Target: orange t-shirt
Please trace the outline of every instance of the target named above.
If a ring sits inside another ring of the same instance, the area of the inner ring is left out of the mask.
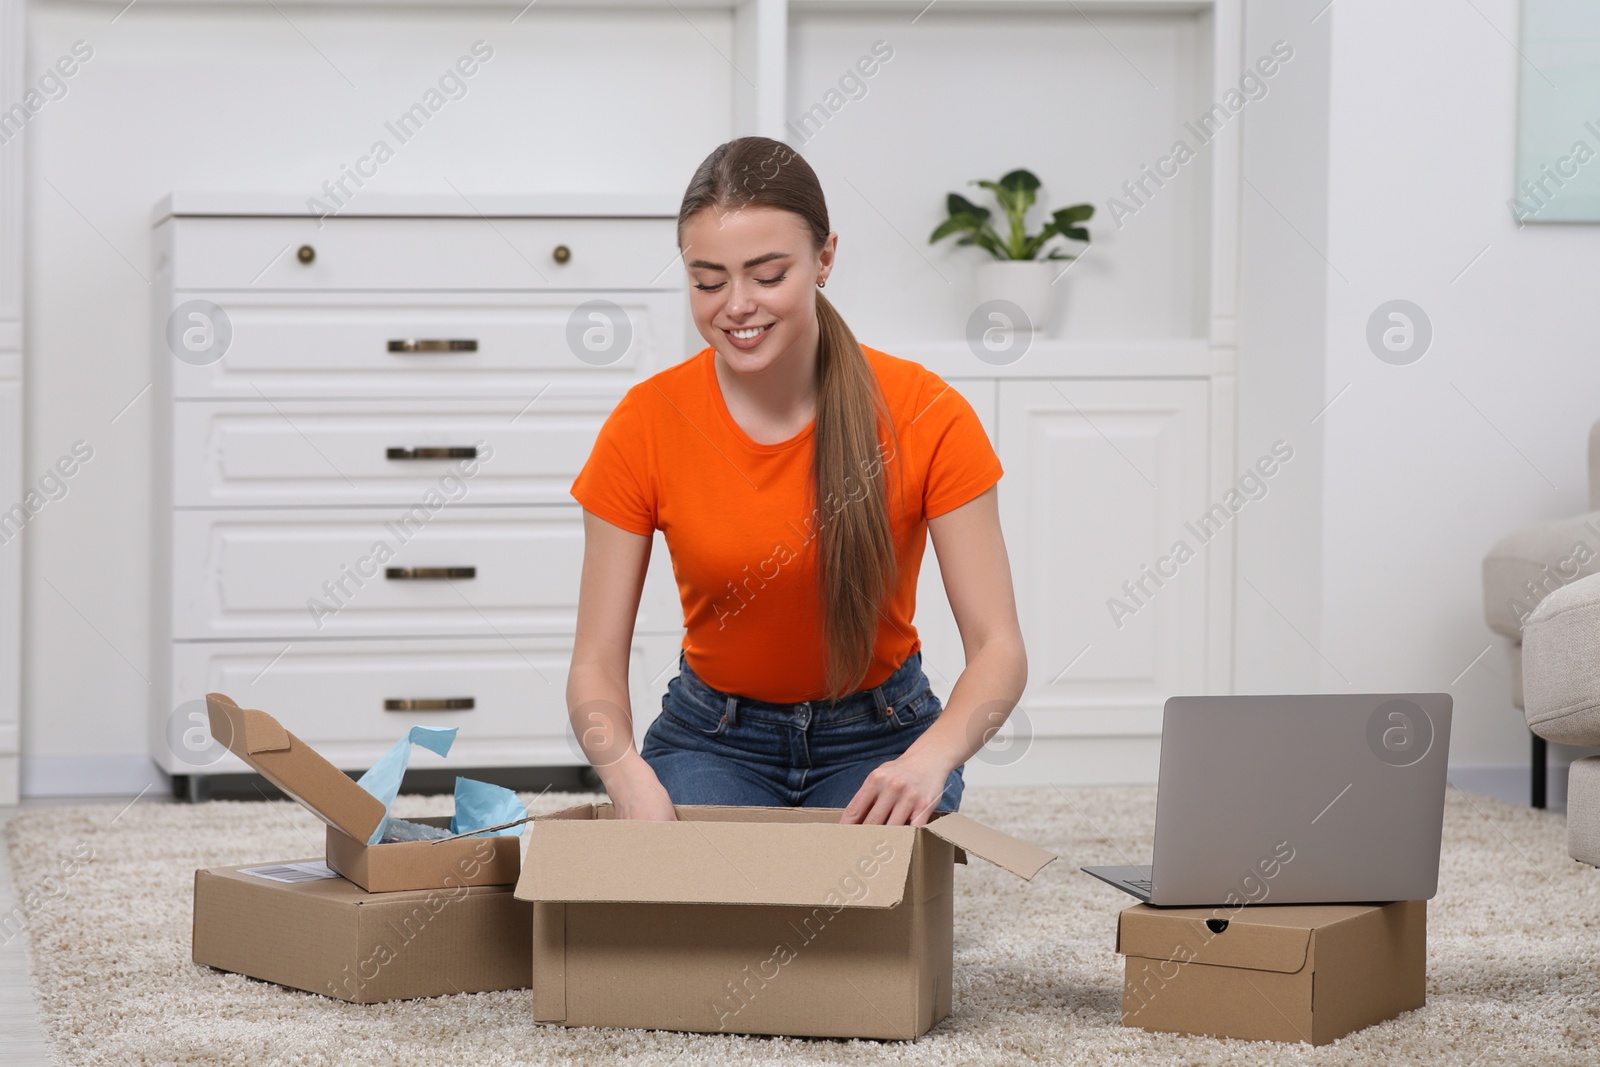
[[[796,436],[776,444],[758,444],[739,427],[726,407],[714,368],[715,350],[709,347],[631,387],[606,420],[570,494],[587,510],[618,527],[643,535],[663,530],[682,602],[686,632],[681,646],[690,668],[713,688],[778,704],[821,698],[827,658],[815,574],[819,528],[842,502],[810,503],[815,419]],[[876,687],[921,645],[913,621],[918,571],[927,540],[926,522],[975,498],[997,482],[1004,470],[977,416],[966,398],[920,364],[863,346],[895,424],[899,453],[885,434],[881,454],[890,490],[889,515],[899,568],[861,689]]]

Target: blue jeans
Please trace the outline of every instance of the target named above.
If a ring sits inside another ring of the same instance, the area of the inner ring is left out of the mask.
[[[641,753],[675,804],[847,807],[872,769],[901,755],[929,727],[943,708],[921,668],[921,652],[915,652],[880,685],[829,701],[776,704],[713,689],[691,670],[680,650],[680,675],[669,682],[660,713],[645,735]],[[957,810],[963,789],[963,767],[950,773],[937,810]]]

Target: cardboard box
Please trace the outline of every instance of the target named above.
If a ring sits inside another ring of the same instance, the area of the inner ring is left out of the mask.
[[[443,842],[400,842],[372,845],[365,844],[384,816],[384,804],[263,711],[242,708],[222,693],[207,695],[209,725],[212,736],[278,788],[301,803],[328,824],[325,847],[328,865],[370,893],[433,889],[459,885],[508,885],[517,882],[521,851],[521,836],[475,837]],[[410,820],[448,827],[449,817]]]
[[[196,963],[360,1004],[456,993],[528,988],[531,974],[530,939],[531,908],[512,896],[512,886],[451,886],[420,891],[370,894],[340,876],[293,882],[276,881],[241,871],[287,867],[281,864],[196,870],[195,877],[192,957]]]
[[[533,1004],[535,1021],[568,1025],[781,1035],[910,1039],[925,1032],[951,1011],[953,907],[952,866],[970,851],[1027,880],[1056,856],[957,814],[938,816],[927,827],[840,825],[838,809],[678,806],[678,822],[620,820],[604,805],[584,805],[542,817],[530,824],[528,855],[515,895],[533,903]]]
[[[1251,905],[1239,908],[1157,908],[1141,904],[1120,913],[1116,950],[1126,956],[1122,1024],[1158,1031],[1323,1045],[1354,1031],[1425,1004],[1426,901],[1404,901],[1386,904],[1295,905]]]

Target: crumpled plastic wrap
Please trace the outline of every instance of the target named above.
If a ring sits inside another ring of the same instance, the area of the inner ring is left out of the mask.
[[[396,817],[391,817],[387,820],[379,843],[409,842],[438,839],[452,836],[449,828],[433,826]]]

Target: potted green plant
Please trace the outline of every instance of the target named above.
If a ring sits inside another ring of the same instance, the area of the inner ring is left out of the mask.
[[[929,238],[930,245],[952,234],[960,234],[958,245],[978,245],[993,257],[978,266],[975,276],[979,304],[998,298],[1018,305],[1027,321],[1013,324],[1019,332],[1041,331],[1048,317],[1053,283],[1059,271],[1054,262],[1078,258],[1056,246],[1045,255],[1039,255],[1052,237],[1088,243],[1089,233],[1083,224],[1095,213],[1092,204],[1082,203],[1056,210],[1038,233],[1028,235],[1024,218],[1034,204],[1041,182],[1031,171],[1017,168],[996,181],[976,180],[969,182],[991,190],[1007,221],[1009,230],[1003,238],[990,223],[992,212],[953,192],[947,195],[948,218],[937,226]]]

